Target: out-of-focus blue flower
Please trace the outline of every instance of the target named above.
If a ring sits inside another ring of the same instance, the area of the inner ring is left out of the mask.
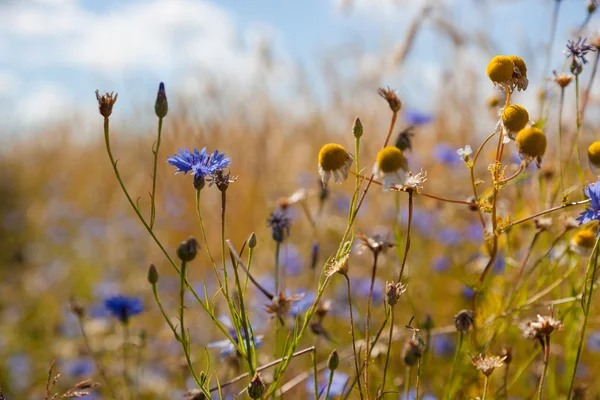
[[[586,43],[587,38],[583,38],[580,36],[577,41],[573,40],[569,40],[566,46],[565,55],[568,57],[572,57],[573,59],[577,58],[582,64],[586,64],[587,62],[586,56],[589,51],[595,51],[595,47]]]
[[[413,109],[410,109],[404,112],[404,117],[405,121],[408,125],[415,126],[423,125],[428,123],[432,121],[434,117],[430,114],[421,112]]]
[[[451,146],[448,143],[442,142],[436,145],[433,151],[433,154],[437,161],[446,165],[451,166],[456,166],[462,164],[461,157],[457,156],[456,149]]]
[[[590,333],[587,338],[587,348],[592,352],[596,353],[600,353],[600,331],[597,331]]]
[[[237,354],[236,348],[230,340],[226,339],[219,341],[210,343],[206,346],[209,348],[216,348],[220,350],[219,352],[221,360],[224,360],[232,356]],[[254,342],[255,348],[261,347],[263,342],[263,335],[254,335]],[[230,328],[229,333],[238,345],[240,344],[239,338],[234,328]],[[242,328],[240,332],[242,341],[245,348],[245,332]]]
[[[94,361],[91,357],[83,357],[72,360],[69,360],[64,362],[62,366],[61,371],[73,377],[78,378],[90,377],[95,374],[96,369]]]
[[[371,278],[360,278],[352,283],[352,291],[362,298],[367,298],[369,294],[371,282]],[[380,279],[376,278],[374,282],[372,300],[375,304],[383,301],[384,296],[385,292],[384,282]]]
[[[438,272],[442,272],[448,269],[451,265],[451,260],[447,256],[441,255],[440,256],[436,256],[432,261],[432,266],[434,270]]]
[[[333,398],[342,395],[345,385],[349,378],[347,374],[339,370],[336,370],[334,375],[332,381],[329,394],[329,398]],[[327,371],[320,375],[318,382],[318,388],[319,394],[325,395],[329,377],[329,372]],[[314,375],[310,375],[310,376],[306,381],[306,390],[313,400],[314,398]]]
[[[412,215],[412,229],[414,229],[424,236],[432,236],[435,232],[435,220],[433,215],[430,211],[420,208],[414,207]],[[408,221],[408,210],[406,207],[402,212],[402,223],[406,228]]]
[[[280,243],[290,234],[290,230],[291,220],[285,211],[278,209],[271,213],[269,218],[267,222],[272,231],[272,237],[275,241]]]
[[[500,273],[504,271],[506,266],[506,263],[504,254],[498,254],[495,259],[493,265],[494,270],[498,273]]]
[[[191,171],[192,175],[202,177],[213,174],[217,171],[228,167],[231,163],[231,159],[225,157],[225,153],[219,153],[217,149],[216,151],[210,155],[206,152],[206,147],[199,151],[196,148],[192,153],[187,149],[178,149],[179,153],[174,155],[166,161],[177,168],[176,174],[181,172],[186,173]]]
[[[462,241],[462,236],[459,231],[453,228],[444,228],[437,231],[437,238],[440,242],[449,246],[454,246],[460,244]]]
[[[302,273],[304,265],[304,261],[296,245],[291,244],[287,244],[281,248],[279,254],[279,263],[283,271],[286,276],[296,276]]]
[[[413,388],[409,390],[408,399],[404,393],[399,394],[399,400],[414,400],[416,397],[416,392]],[[430,394],[425,394],[421,397],[418,397],[422,400],[438,400],[438,397],[435,396]]]
[[[437,335],[432,338],[432,344],[431,346],[434,354],[440,357],[447,357],[453,354],[455,349],[455,342],[451,338],[446,335]]]
[[[465,299],[467,300],[471,300],[473,298],[474,292],[470,287],[466,286],[464,286],[462,290],[462,294]]]
[[[473,222],[469,224],[468,224],[465,231],[466,236],[469,241],[477,243],[481,243],[484,237],[484,232],[483,228],[479,222]]]
[[[580,225],[596,220],[596,221],[600,221],[600,186],[599,181],[588,185],[584,192],[586,196],[591,200],[587,208],[580,215],[577,219]]]
[[[28,386],[32,376],[31,372],[32,370],[32,361],[30,356],[24,353],[18,353],[11,356],[6,359],[6,369],[9,373],[9,381],[14,385],[13,387],[23,388]]]
[[[298,301],[292,304],[292,307],[289,313],[295,317],[299,314],[305,313],[313,304],[316,298],[316,294],[313,292],[306,292],[302,298]]]
[[[144,309],[141,297],[130,297],[121,295],[117,295],[105,299],[104,303],[105,307],[111,315],[119,319],[122,323],[127,324],[130,317],[134,316],[143,312]]]

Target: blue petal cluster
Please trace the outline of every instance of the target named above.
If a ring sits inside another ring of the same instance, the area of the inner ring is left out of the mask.
[[[125,324],[128,323],[129,318],[143,312],[144,308],[140,297],[130,297],[121,295],[117,295],[104,299],[104,307],[107,309],[111,316],[115,317]]]
[[[203,177],[214,174],[216,171],[225,169],[230,165],[231,159],[225,157],[225,153],[219,153],[217,149],[211,154],[207,154],[206,147],[199,151],[196,149],[192,152],[187,149],[178,149],[179,153],[174,155],[167,160],[169,164],[173,165],[177,168],[176,173],[184,172],[184,174],[191,171],[191,175]]]
[[[585,224],[592,221],[600,221],[600,180],[595,183],[589,184],[586,189],[583,190],[585,194],[590,200],[589,206],[580,215],[577,219],[580,225]]]
[[[595,47],[586,43],[587,38],[579,37],[577,41],[573,40],[569,40],[567,44],[565,53],[567,57],[572,57],[573,59],[577,58],[581,63],[586,64],[587,62],[586,56],[589,51],[595,51]]]

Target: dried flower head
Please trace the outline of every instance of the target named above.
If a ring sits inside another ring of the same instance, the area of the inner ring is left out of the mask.
[[[544,317],[538,314],[536,321],[528,321],[523,329],[523,334],[525,338],[532,339],[539,339],[544,337],[548,337],[556,330],[562,330],[564,326],[561,322],[553,318],[552,316]]]
[[[111,115],[113,107],[117,99],[118,95],[113,92],[109,93],[107,91],[104,95],[100,95],[99,91],[97,89],[95,93],[98,102],[100,114],[104,117],[107,118]]]
[[[535,219],[534,218],[534,223],[537,230],[540,231],[549,231],[552,226],[552,218],[550,217],[540,217]]]
[[[502,122],[505,133],[511,140],[515,140],[515,137],[518,132],[526,127],[529,122],[529,115],[526,109],[520,105],[512,104],[505,108],[504,109],[501,115]]]
[[[398,135],[395,142],[395,146],[402,151],[408,150],[412,150],[412,137],[414,137],[414,133],[412,131],[413,127],[411,126],[402,130]]]
[[[553,71],[554,76],[553,81],[557,83],[561,88],[564,88],[568,86],[572,81],[574,77],[571,75],[563,73],[558,73],[555,71]]]
[[[594,173],[594,174],[598,174],[600,170],[600,141],[594,141],[588,148],[588,160],[590,167]]]
[[[266,390],[266,386],[262,379],[261,375],[257,371],[248,386],[247,389],[248,396],[252,399],[261,399]]]
[[[413,338],[412,338],[406,342],[403,349],[402,354],[403,359],[406,365],[411,366],[415,366],[422,355],[423,349],[419,342]]]
[[[456,329],[459,332],[465,333],[474,325],[474,321],[475,315],[474,311],[463,309],[458,312],[454,317],[454,321]]]
[[[390,108],[393,112],[397,112],[401,109],[402,105],[401,101],[398,97],[397,92],[389,87],[385,88],[379,88],[378,93],[381,97],[387,101]]]
[[[209,187],[216,185],[221,192],[225,192],[228,188],[230,183],[236,182],[238,178],[237,176],[231,176],[229,171],[226,175],[221,168],[207,177],[206,181],[210,182],[209,183]]]
[[[495,368],[499,368],[503,366],[506,357],[493,356],[491,357],[486,357],[480,354],[471,358],[471,361],[474,366],[486,376],[488,377],[494,372]]]
[[[419,193],[423,189],[423,185],[427,180],[427,172],[422,169],[418,174],[414,175],[409,170],[404,186],[412,189],[414,193]]]
[[[349,254],[346,254],[336,261],[334,260],[327,268],[326,272],[326,276],[329,277],[337,273],[342,275],[347,276],[349,264]]]
[[[528,127],[519,131],[516,137],[516,143],[521,157],[528,166],[531,161],[535,161],[536,165],[540,168],[541,164],[542,158],[545,153],[547,142],[546,136],[543,131],[535,127]]]
[[[304,296],[304,294],[295,295],[291,296],[286,296],[282,290],[278,295],[273,297],[271,304],[266,304],[266,309],[267,313],[273,314],[273,317],[283,318],[285,316],[290,312],[292,304],[301,300]]]
[[[369,250],[373,255],[386,254],[387,250],[394,247],[395,245],[394,243],[389,241],[381,235],[375,235],[372,237],[368,237],[363,234],[358,233],[356,236],[359,240],[358,247],[358,251],[361,255],[364,251]]]
[[[407,289],[407,285],[400,282],[396,283],[392,282],[386,282],[385,298],[387,303],[391,306],[393,306],[398,303],[400,297]]]
[[[333,176],[335,183],[341,183],[348,178],[348,171],[352,163],[353,158],[345,149],[343,146],[334,143],[330,143],[323,146],[319,152],[318,159],[318,169],[323,186],[327,186],[330,179]]]
[[[378,180],[382,180],[382,184],[385,190],[389,190],[393,185],[400,185],[405,182],[406,174],[408,167],[408,162],[401,150],[394,146],[388,146],[379,151],[375,164],[373,168],[373,173]]]

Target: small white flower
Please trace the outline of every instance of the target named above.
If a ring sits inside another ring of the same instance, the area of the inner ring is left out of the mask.
[[[427,172],[422,169],[421,170],[417,175],[413,175],[412,172],[408,172],[408,176],[407,177],[404,186],[410,187],[416,191],[418,193],[423,187],[423,183],[427,181]]]
[[[470,146],[471,145],[467,145],[463,148],[461,148],[457,150],[457,154],[460,156],[463,161],[467,161],[470,157],[470,156],[473,152]]]

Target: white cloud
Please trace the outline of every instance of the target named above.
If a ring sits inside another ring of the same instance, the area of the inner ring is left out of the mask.
[[[18,91],[20,84],[18,77],[13,73],[9,71],[0,70],[0,99],[8,98],[13,94]]]
[[[67,114],[67,110],[72,109],[73,101],[63,86],[50,82],[44,82],[37,89],[26,96],[19,99],[15,105],[15,114],[21,118],[29,124],[34,125],[53,120],[58,120],[63,116]]]

